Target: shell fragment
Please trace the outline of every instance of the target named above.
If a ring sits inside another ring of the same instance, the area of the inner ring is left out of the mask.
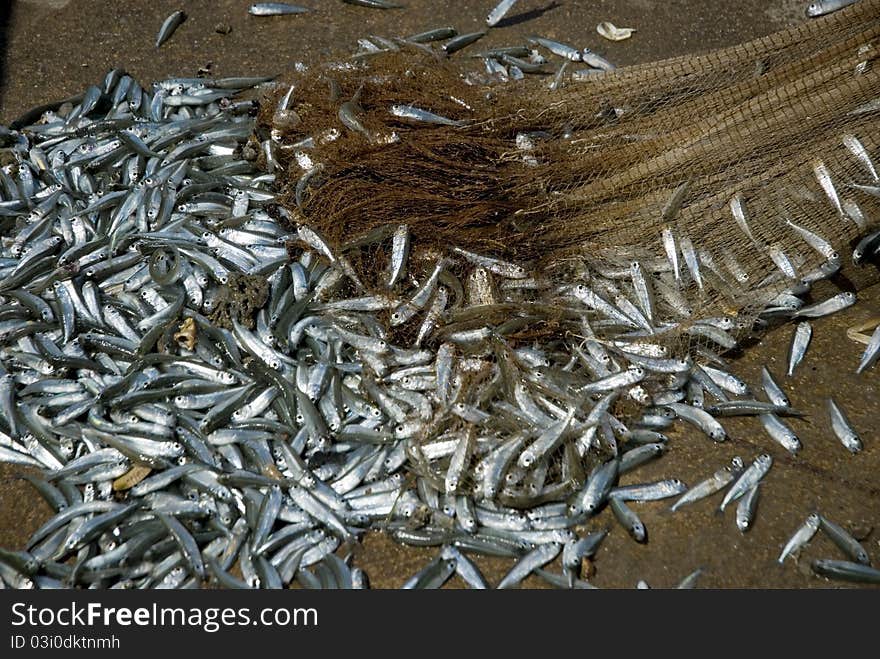
[[[600,23],[599,23],[596,29],[599,35],[611,41],[621,41],[630,38],[636,30],[633,28],[619,28],[610,22],[605,21]]]

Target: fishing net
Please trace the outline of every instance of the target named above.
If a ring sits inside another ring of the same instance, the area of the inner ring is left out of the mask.
[[[727,436],[713,416],[796,414],[789,406],[744,399],[749,387],[724,369],[723,353],[769,321],[829,313],[815,284],[835,276],[852,244],[876,222],[880,183],[874,167],[880,99],[875,44],[880,32],[880,0],[865,0],[840,13],[734,48],[610,72],[546,65],[547,76],[509,84],[410,44],[301,72],[264,98],[252,140],[249,101],[230,101],[236,79],[158,83],[149,104],[126,97],[131,80],[116,71],[80,97],[8,132],[18,166],[0,171],[6,195],[1,293],[12,300],[0,330],[4,400],[1,459],[50,469],[53,481],[98,486],[98,495],[132,501],[110,514],[131,514],[160,554],[140,585],[182,585],[187,577],[174,543],[158,542],[169,522],[140,513],[172,506],[193,528],[218,581],[237,559],[247,585],[281,586],[368,528],[385,530],[402,543],[458,549],[514,557],[542,544],[567,545],[607,499],[619,476],[664,453],[665,429],[681,417],[718,442]],[[117,565],[124,555],[87,551],[82,568],[54,571],[70,583],[104,583],[129,573],[89,566]],[[82,194],[68,202],[77,215],[41,214],[62,196],[46,182],[83,165],[96,176],[74,175]],[[150,141],[139,147],[133,130],[121,146],[116,120],[100,119],[108,96],[131,113]],[[681,494],[687,486],[670,478],[657,484],[620,485],[619,505],[641,486],[641,501]],[[75,398],[49,400],[58,371],[92,371]],[[186,270],[180,285],[157,265],[166,247]],[[92,543],[74,528],[53,560]],[[138,180],[145,148],[164,178]],[[205,534],[201,518],[214,515],[231,533]],[[74,268],[53,257],[63,242],[79,256]],[[80,218],[94,214],[95,242],[82,237]],[[769,431],[773,439],[795,454],[801,442]],[[192,562],[193,585],[205,579],[205,566]],[[0,578],[26,584],[35,569]],[[242,156],[276,176],[256,176]],[[122,194],[93,196],[95,184]],[[770,454],[752,461],[768,473]],[[861,450],[857,436],[846,437],[848,450]]]
[[[276,111],[287,85],[265,102],[259,125],[272,144],[287,181],[285,204],[296,220],[314,227],[337,246],[385,227],[408,223],[418,244],[438,247],[459,246],[530,264],[558,283],[598,272],[613,279],[615,271],[636,257],[659,279],[672,280],[661,237],[666,228],[676,241],[693,244],[703,267],[697,282],[682,262],[679,284],[692,309],[704,315],[719,312],[749,320],[783,289],[829,262],[828,255],[810,247],[788,221],[826,238],[841,255],[864,227],[874,222],[878,206],[875,172],[846,143],[851,135],[871,154],[877,147],[880,77],[876,64],[880,31],[880,1],[866,0],[837,13],[743,44],[697,56],[686,56],[609,72],[585,72],[570,62],[549,90],[546,77],[508,84],[493,84],[413,48],[308,71],[295,77],[288,111]],[[440,126],[401,119],[390,112],[392,104],[410,104],[459,122],[461,126]],[[356,97],[363,132],[344,128],[338,117],[341,102]],[[749,235],[734,218],[732,203],[743,209]],[[307,185],[301,183],[304,171],[316,165]],[[381,269],[367,257],[364,271]],[[792,265],[787,274],[780,273],[779,261]]]

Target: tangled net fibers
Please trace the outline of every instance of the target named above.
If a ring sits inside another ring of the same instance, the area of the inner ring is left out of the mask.
[[[689,239],[710,262],[737,264],[738,286],[719,281],[700,289],[693,280],[685,291],[695,310],[752,313],[781,289],[765,289],[777,268],[772,253],[803,253],[803,238],[786,226],[787,220],[828,237],[842,254],[876,212],[878,200],[849,184],[872,182],[870,174],[842,140],[855,134],[869,152],[877,146],[880,3],[868,0],[821,19],[747,43],[697,56],[686,56],[570,80],[551,92],[543,80],[490,87],[477,85],[450,66],[414,50],[375,56],[365,64],[314,70],[294,80],[292,111],[279,118],[275,102],[266,103],[259,123],[278,140],[277,158],[288,171],[287,205],[295,210],[293,190],[302,171],[297,165],[295,144],[310,135],[341,128],[337,115],[340,102],[358,94],[362,123],[376,138],[345,129],[337,140],[319,140],[310,157],[323,166],[302,202],[301,218],[338,245],[390,224],[407,223],[420,244],[459,245],[534,264],[548,274],[570,276],[572,263],[601,263],[604,256],[631,255],[663,259],[662,229]],[[421,125],[391,115],[389,107],[405,102],[464,123],[461,127]],[[741,200],[753,236],[745,235],[730,212],[733,198]],[[829,202],[816,171],[829,172],[840,203]],[[818,267],[826,257],[815,252],[800,255],[799,271]],[[677,212],[673,195],[682,192]]]

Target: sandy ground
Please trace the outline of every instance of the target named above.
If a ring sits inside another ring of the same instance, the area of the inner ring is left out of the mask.
[[[828,540],[818,536],[798,562],[775,563],[781,547],[810,511],[817,510],[854,531],[880,563],[880,435],[877,422],[880,369],[860,376],[853,374],[863,347],[846,338],[845,329],[880,312],[880,287],[860,292],[861,303],[842,314],[814,322],[814,340],[806,361],[791,379],[782,378],[792,326],[777,329],[735,361],[734,371],[752,384],[760,383],[760,367],[766,363],[784,381],[794,405],[810,414],[804,421],[793,423],[805,447],[799,456],[791,457],[766,436],[755,419],[725,422],[732,439],[719,446],[688,427],[673,435],[665,458],[636,472],[640,481],[676,477],[692,485],[739,455],[748,461],[764,451],[773,454],[775,464],[763,487],[755,527],[744,536],[735,528],[733,510],[717,514],[718,496],[671,515],[662,503],[636,506],[648,529],[649,543],[637,546],[605,511],[589,523],[591,529],[612,529],[596,558],[594,584],[607,587],[632,587],[641,578],[655,587],[670,587],[699,566],[705,570],[699,585],[710,587],[827,587],[835,585],[810,574],[809,559],[841,556]],[[144,83],[170,75],[193,75],[208,63],[217,76],[280,74],[296,63],[352,52],[358,37],[374,34],[391,36],[452,24],[462,32],[478,30],[494,2],[406,0],[405,10],[383,11],[353,7],[337,1],[301,0],[315,12],[294,17],[258,18],[247,15],[248,1],[206,0],[139,2],[135,0],[21,0],[0,8],[0,121],[8,122],[32,106],[71,95],[100,80],[109,67],[123,67]],[[734,44],[801,22],[805,3],[798,0],[702,0],[614,0],[551,2],[521,0],[505,23],[487,36],[485,45],[518,44],[524,36],[538,34],[592,48],[622,66]],[[16,475],[19,469],[0,465],[0,546],[19,548],[50,511]],[[375,533],[360,547],[357,562],[367,570],[375,587],[397,587],[432,557],[435,551],[401,547]],[[851,456],[832,435],[824,401],[832,394],[844,406],[864,439],[865,451]],[[154,48],[155,35],[165,16],[181,7],[190,17],[161,49]],[[602,40],[593,29],[602,19],[639,30],[632,39],[615,44]],[[511,561],[478,559],[491,583],[498,582]],[[544,584],[533,577],[525,585],[539,587]]]

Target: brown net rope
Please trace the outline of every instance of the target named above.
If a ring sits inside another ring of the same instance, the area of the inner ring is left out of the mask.
[[[427,346],[453,342],[463,358],[455,367],[460,383],[456,400],[492,415],[493,432],[480,434],[480,455],[518,437],[532,394],[559,419],[602,372],[600,343],[616,353],[613,359],[630,363],[640,341],[701,363],[734,346],[755,327],[755,319],[787,318],[811,284],[835,272],[860,236],[877,222],[880,187],[873,160],[880,140],[880,0],[863,0],[847,9],[755,41],[698,56],[689,56],[607,72],[585,74],[573,62],[557,74],[504,85],[410,46],[305,72],[265,100],[257,134],[270,145],[281,170],[282,201],[295,221],[314,228],[348,257],[367,289],[382,293],[391,230],[408,224],[416,245],[408,269],[416,281],[424,281],[440,255],[455,246],[528,265],[536,280],[530,287],[492,276],[489,295],[470,295],[474,267],[454,257],[443,282],[451,300]],[[604,425],[598,434],[567,442],[533,470],[518,470],[497,500],[518,507],[564,498],[583,482],[585,466],[616,450],[612,436],[622,429]],[[408,456],[413,470],[441,486],[451,458],[440,447],[467,424],[442,408],[420,426]],[[629,425],[646,405],[679,398],[682,378],[654,373],[614,401],[613,412]],[[633,268],[643,271],[658,305],[648,328],[635,329],[571,293],[585,288],[636,315],[641,301]],[[400,118],[394,105],[416,106],[462,125],[439,125]],[[411,346],[422,320],[388,327],[388,341]],[[538,346],[547,359],[542,367],[513,351]],[[470,342],[454,338],[482,329],[492,338]],[[411,297],[412,277],[391,293]],[[354,241],[368,246],[346,250]]]
[[[696,246],[705,280],[700,288],[681,263],[684,290],[694,309],[731,313],[755,311],[791,283],[778,269],[780,255],[791,262],[800,278],[828,259],[810,246],[786,221],[825,237],[843,255],[859,232],[876,219],[879,199],[854,185],[878,185],[869,167],[847,146],[845,138],[853,135],[869,154],[876,152],[880,119],[880,70],[875,61],[880,50],[880,0],[864,0],[845,10],[748,43],[697,56],[688,56],[587,76],[563,77],[564,84],[551,92],[545,79],[502,85],[479,85],[450,65],[408,48],[353,64],[311,71],[295,79],[290,109],[281,122],[275,109],[287,86],[264,104],[261,129],[272,132],[288,183],[285,203],[299,219],[313,226],[337,245],[385,226],[409,224],[417,243],[446,247],[454,245],[535,264],[561,280],[598,270],[604,275],[635,258],[652,265],[658,277],[669,276],[661,236],[664,229]],[[389,111],[392,104],[410,104],[465,123],[463,127],[435,126],[398,118]],[[296,205],[295,187],[302,174],[297,143],[309,136],[318,136],[307,155],[322,166]],[[354,96],[363,133],[344,127],[338,116],[341,104]],[[738,225],[730,208],[733,198],[741,201],[753,239]],[[683,184],[679,208],[669,201]]]
[[[390,223],[408,223],[419,241],[438,245],[459,244],[513,258],[553,263],[561,256],[628,246],[644,247],[659,255],[661,229],[668,224],[718,260],[726,250],[750,271],[750,282],[759,283],[776,268],[763,246],[778,243],[784,252],[803,254],[802,270],[818,264],[819,254],[808,254],[799,235],[785,228],[785,219],[835,240],[841,251],[860,228],[847,214],[857,204],[866,218],[874,217],[877,201],[847,184],[872,182],[869,173],[841,141],[844,134],[855,135],[870,153],[876,146],[879,111],[857,111],[880,96],[880,72],[875,61],[880,48],[880,2],[866,0],[838,13],[748,43],[694,57],[687,56],[595,75],[550,92],[545,80],[489,87],[468,84],[456,69],[411,51],[374,57],[364,65],[314,71],[296,81],[292,106],[302,121],[292,129],[276,125],[292,189],[301,173],[285,146],[326,129],[342,130],[340,138],[318,146],[310,156],[325,166],[303,209],[304,218],[336,243]],[[390,115],[393,103],[411,104],[469,124],[461,128],[421,126]],[[342,127],[337,116],[339,105],[360,90],[361,121],[377,141]],[[735,194],[742,195],[757,246],[734,223],[728,202]],[[816,159],[824,163],[845,208],[839,213],[816,181]],[[673,222],[660,213],[676,186],[690,184]],[[527,165],[515,136],[537,133]],[[268,103],[262,121],[271,125],[273,103]],[[376,144],[393,133],[400,137],[395,144]],[[338,86],[338,98],[331,98],[330,81]]]

